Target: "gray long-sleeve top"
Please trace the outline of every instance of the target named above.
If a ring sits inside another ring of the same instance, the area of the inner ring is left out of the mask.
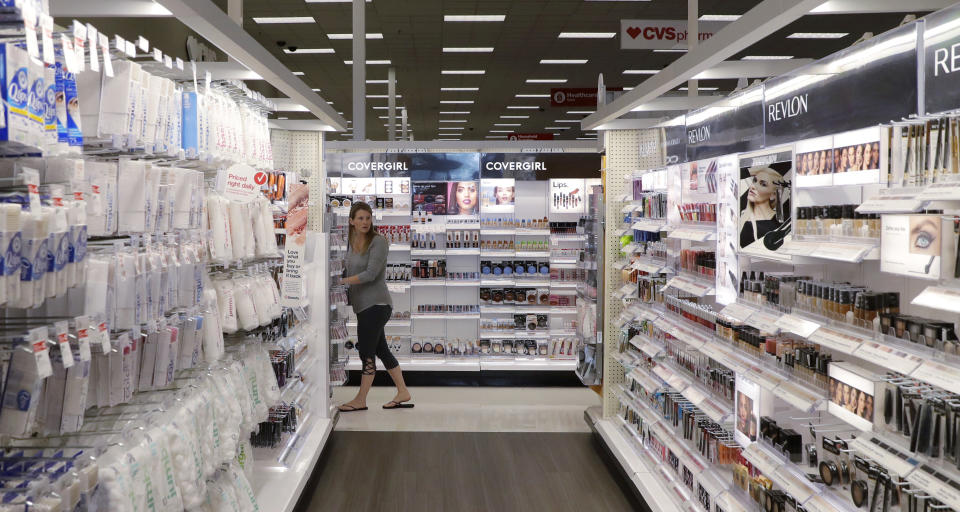
[[[385,274],[389,245],[386,239],[382,235],[376,234],[365,253],[355,253],[351,243],[347,253],[344,277],[357,276],[360,284],[350,285],[348,292],[348,297],[355,313],[359,313],[372,306],[379,304],[392,305],[391,297],[385,281]]]

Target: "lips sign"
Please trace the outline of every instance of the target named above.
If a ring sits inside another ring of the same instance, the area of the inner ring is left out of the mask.
[[[263,185],[265,184],[267,180],[267,176],[265,172],[260,171],[255,174],[254,178],[254,182],[258,185]]]
[[[643,29],[639,27],[628,27],[626,31],[629,36],[633,39],[635,39],[641,34]]]

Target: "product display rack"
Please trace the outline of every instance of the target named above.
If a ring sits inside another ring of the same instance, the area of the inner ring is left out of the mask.
[[[689,129],[707,119],[714,134],[737,133],[740,141],[704,145],[665,135],[671,128],[634,132],[660,138],[661,155],[681,155],[665,168],[654,163],[607,175],[608,190],[617,178],[635,189],[607,212],[622,216],[625,223],[619,234],[633,237],[616,245],[628,259],[606,258],[625,281],[607,283],[607,294],[621,306],[606,334],[620,333],[606,358],[604,412],[590,411],[589,419],[653,510],[869,510],[873,511],[960,510],[960,475],[952,420],[960,373],[956,321],[959,187],[953,98],[928,89],[934,76],[911,64],[906,76],[928,91],[924,101],[906,108],[926,115],[892,124],[854,119],[840,127],[822,124],[815,114],[797,121],[806,131],[795,136],[776,124],[728,124],[726,100],[744,111],[761,110],[785,82],[807,78],[805,69],[754,88],[668,124]],[[956,15],[956,6],[878,37],[872,44],[899,41],[901,55],[912,55],[953,40],[940,24]],[[623,135],[612,131],[606,147],[610,163],[635,158],[637,147],[617,146]],[[819,70],[838,59],[872,52],[869,46],[854,46],[813,65]],[[815,93],[830,100],[830,85],[796,85],[791,94]],[[713,441],[736,453],[731,458],[712,448]],[[687,417],[698,423],[688,445]],[[649,215],[665,199],[665,216]],[[842,71],[840,75],[876,72],[860,69]]]
[[[358,199],[370,202],[381,233],[392,241],[388,259],[388,273],[397,268],[396,279],[387,278],[394,305],[394,318],[387,323],[385,336],[404,370],[468,372],[487,371],[569,371],[575,367],[578,273],[585,237],[576,229],[579,213],[548,213],[546,198],[550,181],[508,181],[515,187],[516,205],[489,212],[484,205],[476,216],[434,214],[420,209],[413,211],[386,208],[388,197],[393,205],[409,208],[413,187],[431,183],[446,190],[446,182],[411,182],[409,178],[330,178],[328,203],[338,215],[338,225],[346,225],[349,204]],[[354,349],[356,322],[352,319],[346,323],[351,340],[345,345],[352,354],[346,368],[359,371],[360,365]],[[358,191],[386,190],[390,181],[393,190],[408,190],[407,194],[350,194]],[[517,328],[519,321],[537,322],[533,330]],[[481,189],[490,186],[482,179],[477,182]]]

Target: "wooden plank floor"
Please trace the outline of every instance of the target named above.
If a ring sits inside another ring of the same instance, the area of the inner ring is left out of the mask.
[[[620,511],[643,510],[633,497],[624,493],[614,475],[604,462],[591,435],[581,433],[376,432],[335,431],[299,503],[298,512],[340,511],[361,512],[449,511],[549,512]]]

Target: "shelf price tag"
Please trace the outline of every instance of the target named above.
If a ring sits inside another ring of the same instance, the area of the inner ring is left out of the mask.
[[[874,437],[866,437],[862,436],[855,439],[850,446],[855,451],[864,455],[896,474],[903,476],[912,472],[915,468],[914,463],[908,462],[909,456],[905,459],[901,457],[880,445],[880,440]]]
[[[96,335],[98,336],[101,347],[104,354],[109,354],[112,350],[109,332],[106,321],[100,321],[96,327]]]
[[[163,56],[164,60],[164,66],[169,69],[173,70],[173,64],[172,59],[169,55],[165,55]]]
[[[921,199],[929,201],[960,201],[960,181],[944,182],[929,185],[917,196]]]
[[[929,286],[916,296],[911,303],[918,305],[955,313],[960,313],[960,289],[951,288],[939,286]]]
[[[47,346],[48,331],[47,327],[40,327],[31,330],[28,335],[32,351],[36,360],[38,374],[40,378],[45,378],[50,377],[53,373],[52,365],[49,356],[49,352]]]
[[[803,338],[807,338],[820,328],[820,325],[814,322],[789,314],[787,314],[782,316],[777,320],[775,325],[785,331],[793,333]]]
[[[917,379],[943,388],[954,393],[960,393],[960,379],[957,379],[958,371],[955,367],[950,366],[934,360],[925,360],[910,376]]]
[[[89,62],[91,71],[95,72],[99,72],[100,68],[98,54],[99,32],[93,25],[88,23],[86,26],[88,40],[90,49],[89,56]]]
[[[161,63],[163,62],[163,55],[162,51],[158,48],[154,48],[152,54],[154,61]]]
[[[914,355],[905,352],[897,348],[870,341],[862,343],[859,348],[855,351],[854,355],[872,362],[886,368],[904,374],[911,374],[921,363],[922,359]]]
[[[777,334],[781,331],[777,324],[778,316],[764,311],[758,311],[749,317],[750,324],[760,330],[769,334]]]
[[[98,36],[100,46],[102,53],[104,65],[104,75],[110,78],[114,77],[114,72],[110,55],[109,40],[105,34],[101,33]]]
[[[128,57],[132,59],[136,57],[136,48],[135,44],[131,41],[126,41],[124,51]]]
[[[184,62],[181,58],[177,57],[175,60],[175,64],[177,69],[181,71],[185,70],[184,69]]]
[[[53,28],[54,22],[53,17],[45,14],[40,14],[40,25],[43,55],[43,62],[50,65],[55,65],[55,53],[53,39]]]
[[[60,37],[64,55],[64,59],[68,73],[77,73],[78,69],[76,59],[76,54],[74,49],[73,42],[66,34],[61,34]]]
[[[63,366],[65,368],[71,368],[74,364],[74,360],[72,350],[69,341],[69,333],[68,335],[69,325],[66,320],[54,323],[54,327],[56,335],[56,342],[59,348]]]
[[[150,50],[150,45],[148,40],[142,36],[138,36],[137,46],[143,53],[148,54]]]
[[[85,47],[87,39],[87,30],[86,25],[76,20],[73,20],[73,25],[74,45],[76,64],[79,73],[85,71],[86,56]]]
[[[811,255],[818,258],[857,263],[863,260],[873,247],[864,245],[829,243],[821,243]]]
[[[846,334],[823,326],[810,336],[809,340],[828,348],[847,354],[853,353],[866,340],[863,338]]]
[[[91,328],[88,316],[80,316],[75,319],[76,333],[78,344],[79,357],[81,361],[91,361],[90,338],[90,330]]]
[[[26,39],[26,45],[28,54],[35,59],[41,59],[37,38],[37,15],[33,2],[20,2],[21,12],[24,22],[24,28]]]
[[[750,316],[757,311],[741,303],[731,303],[721,310],[721,314],[730,318],[740,323],[745,323]]]
[[[876,196],[862,203],[856,210],[859,213],[910,213],[918,211],[921,209],[926,200],[920,198],[915,194],[888,194]]]

